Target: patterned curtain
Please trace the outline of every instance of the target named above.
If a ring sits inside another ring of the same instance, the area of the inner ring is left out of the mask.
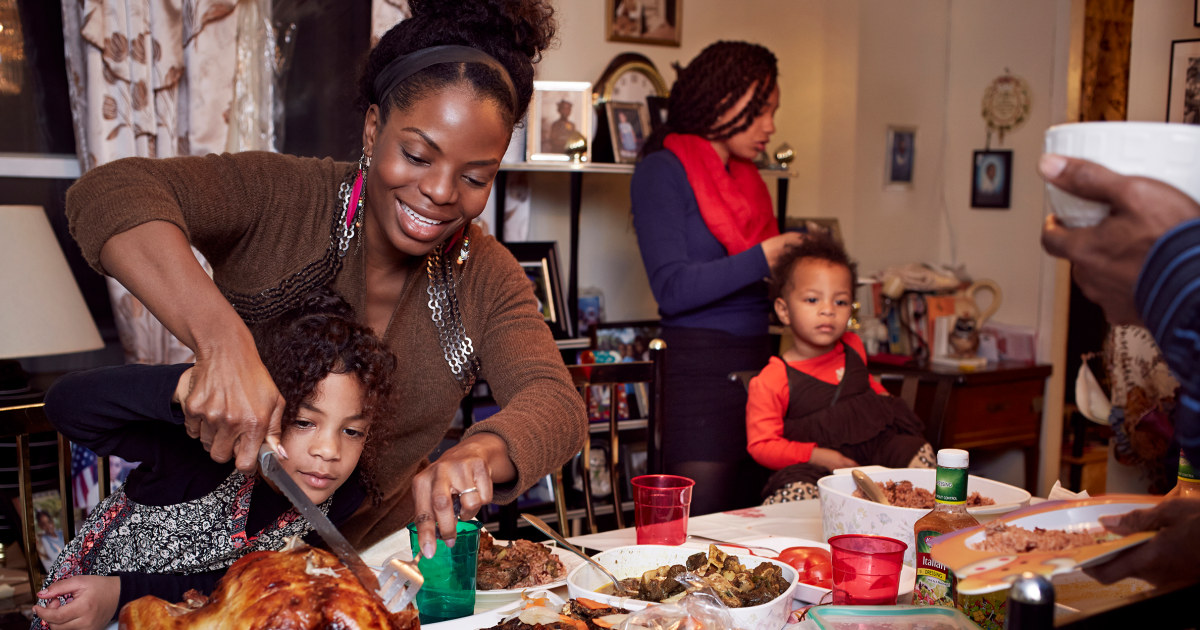
[[[1136,326],[1114,326],[1109,329],[1103,347],[1104,378],[1111,406],[1107,423],[1112,432],[1112,459],[1128,468],[1118,469],[1110,463],[1110,481],[1125,477],[1122,483],[1137,491],[1164,492],[1174,485],[1178,451],[1173,444],[1174,427],[1173,412],[1178,384],[1167,368],[1161,352],[1146,329]],[[1126,119],[1134,0],[1087,0],[1085,8],[1084,44],[1080,106],[1080,121],[1120,121]],[[1097,307],[1088,305],[1098,319],[1102,317]]]
[[[125,156],[168,157],[205,154],[230,149],[230,120],[236,76],[246,74],[246,65],[238,63],[239,48],[262,46],[258,40],[239,38],[237,14],[243,6],[271,9],[269,0],[199,0],[63,0],[64,39],[72,113],[81,171]],[[108,285],[118,330],[128,363],[158,364],[193,361],[193,352],[181,343],[124,287],[109,277]],[[84,449],[74,454],[77,509],[90,510],[98,499],[95,458]],[[121,481],[131,465],[113,458],[113,481]],[[211,269],[197,251],[197,257],[211,274]],[[243,92],[254,92],[242,81]]]
[[[1085,10],[1084,42],[1081,95],[1080,100],[1080,121],[1102,121],[1125,120],[1126,116],[1134,0],[1087,0]]]

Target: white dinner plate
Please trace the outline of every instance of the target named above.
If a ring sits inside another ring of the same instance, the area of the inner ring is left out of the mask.
[[[447,621],[421,625],[423,630],[479,630],[489,628],[499,624],[507,617],[521,609],[522,601],[510,601],[505,605],[485,611],[479,612],[473,615]],[[539,597],[544,596],[554,605],[561,606],[565,603],[563,599],[543,589],[532,589],[525,589]]]
[[[480,613],[499,607],[519,599],[522,593],[537,590],[551,590],[566,586],[566,574],[579,565],[585,563],[582,559],[570,552],[555,546],[553,540],[540,543],[549,548],[551,552],[561,560],[564,566],[564,573],[561,579],[546,584],[514,589],[476,590],[475,612]],[[411,550],[406,536],[402,538],[395,538],[388,552],[404,560],[412,560]],[[377,559],[381,551],[372,548],[372,559]],[[495,544],[501,546],[507,545],[507,541],[494,539]],[[378,571],[378,566],[367,560],[368,564]],[[479,626],[485,628],[489,626]]]
[[[932,554],[935,559],[952,569],[958,578],[958,591],[965,594],[979,594],[1007,588],[1022,572],[1031,571],[1048,577],[1071,572],[1109,559],[1117,553],[1144,542],[1153,536],[1153,532],[1138,532],[1060,551],[1037,550],[1019,553],[1004,553],[985,551],[976,548],[986,535],[983,527],[975,527],[940,536],[933,540]],[[1079,532],[1101,532],[1105,530],[1098,520],[1100,516],[1121,514],[1154,506],[1162,497],[1140,495],[1107,495],[1068,501],[1049,501],[1013,512],[995,521],[1031,529],[1038,528]]]

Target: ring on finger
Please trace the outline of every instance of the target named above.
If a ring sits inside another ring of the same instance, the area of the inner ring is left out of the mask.
[[[477,487],[472,486],[472,487],[459,491],[452,491],[452,494],[456,494],[460,496],[470,493],[475,492],[479,492]]]

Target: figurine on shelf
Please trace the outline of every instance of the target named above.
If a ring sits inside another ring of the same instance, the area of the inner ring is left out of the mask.
[[[981,329],[986,322],[998,309],[1003,295],[997,283],[991,280],[981,280],[972,284],[956,296],[956,319],[948,337],[949,357],[965,359],[976,357],[980,342],[979,337]],[[975,295],[981,288],[992,291],[992,299],[986,310],[981,313],[980,309],[975,299]]]

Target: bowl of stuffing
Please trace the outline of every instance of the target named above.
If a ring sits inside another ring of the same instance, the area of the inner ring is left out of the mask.
[[[825,539],[842,534],[868,534],[892,537],[910,544],[905,553],[905,564],[912,565],[915,557],[913,528],[916,521],[931,510],[934,504],[933,491],[936,469],[864,467],[863,472],[880,486],[892,505],[882,505],[865,498],[857,488],[849,469],[841,470],[818,480]],[[1031,496],[1027,490],[970,474],[968,481],[968,511],[982,524],[1029,504]]]
[[[736,627],[742,630],[777,630],[786,624],[792,605],[792,595],[798,583],[798,574],[792,567],[776,560],[749,555],[739,556],[728,554],[713,545],[706,550],[682,546],[637,545],[609,549],[593,557],[621,580],[623,592],[616,594],[612,583],[590,564],[584,564],[570,571],[566,577],[570,597],[581,597],[629,610],[639,610],[657,603],[674,603],[691,591],[711,588],[727,607]]]

